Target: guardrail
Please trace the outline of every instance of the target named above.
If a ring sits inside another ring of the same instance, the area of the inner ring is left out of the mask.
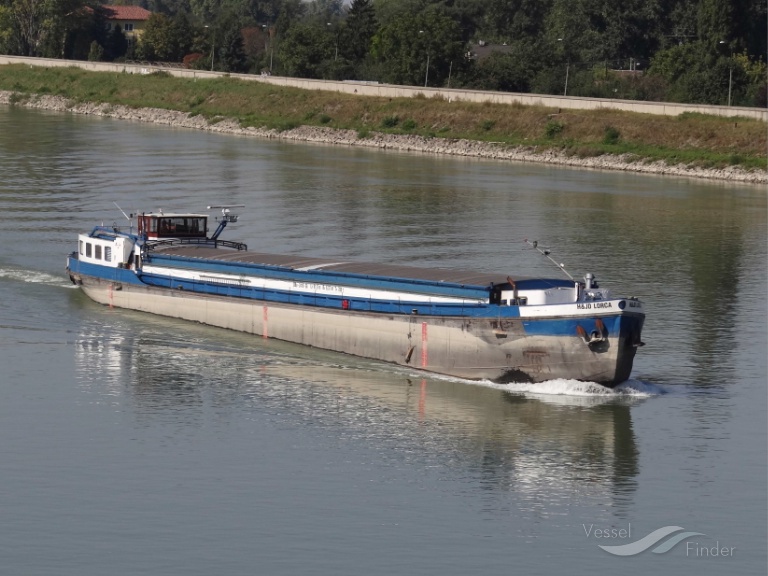
[[[584,110],[607,109],[621,110],[649,114],[675,116],[688,112],[728,117],[739,117],[757,119],[768,123],[768,109],[750,107],[722,106],[591,98],[442,88],[429,88],[402,86],[367,82],[318,80],[261,75],[235,74],[171,67],[164,63],[111,63],[35,58],[0,55],[0,65],[11,64],[25,64],[44,67],[78,67],[82,69],[93,71],[145,74],[161,71],[174,76],[193,78],[208,78],[227,77],[310,90],[319,90],[366,96],[393,97],[415,97],[440,98],[450,102],[458,101],[539,106],[556,109],[580,109]]]

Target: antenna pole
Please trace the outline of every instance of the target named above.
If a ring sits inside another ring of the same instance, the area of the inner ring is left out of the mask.
[[[132,226],[133,226],[131,217],[128,216],[116,202],[112,202],[129,222],[129,233],[133,234]]]
[[[563,263],[559,263],[550,256],[550,250],[538,247],[538,241],[531,242],[527,239],[525,239],[524,242],[531,246],[539,252],[549,260],[568,277],[572,281],[576,281],[565,269]]]
[[[116,202],[113,202],[113,203],[123,215],[130,223],[130,218],[121,208]]]

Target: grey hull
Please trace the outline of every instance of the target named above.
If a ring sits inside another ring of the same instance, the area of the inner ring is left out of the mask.
[[[485,379],[498,382],[517,381],[539,382],[561,378],[596,382],[610,387],[628,379],[636,349],[622,337],[609,338],[597,348],[587,346],[579,336],[526,336],[520,319],[499,321],[486,318],[435,317],[414,315],[409,316],[345,311],[197,294],[178,290],[126,284],[118,285],[101,279],[76,275],[73,279],[91,299],[102,304],[198,322],[204,324],[383,361],[420,370],[474,380]]]

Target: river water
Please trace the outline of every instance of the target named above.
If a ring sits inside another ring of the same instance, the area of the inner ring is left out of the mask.
[[[0,469],[0,564],[3,574],[36,575],[453,574],[764,574],[766,569],[767,195],[762,188],[690,180],[273,142],[99,119],[0,107]],[[239,222],[227,230],[227,238],[241,240],[255,250],[414,265],[452,266],[522,275],[560,273],[522,241],[537,238],[574,276],[592,271],[604,286],[645,300],[649,315],[631,381],[612,394],[573,382],[499,386],[428,377],[382,364],[174,320],[98,306],[70,285],[64,273],[65,254],[75,249],[76,235],[98,223],[125,222],[115,203],[125,210],[204,211],[207,204],[244,204]],[[676,545],[669,535],[635,555],[617,556],[599,547],[629,544],[670,525],[691,533]]]

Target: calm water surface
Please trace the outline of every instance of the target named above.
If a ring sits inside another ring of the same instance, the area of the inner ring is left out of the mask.
[[[452,574],[764,574],[766,569],[766,279],[766,190],[728,184],[268,142],[97,119],[34,112],[0,107],[0,424],[0,565],[4,574],[37,575]],[[650,313],[632,380],[612,394],[575,382],[555,381],[538,386],[476,384],[429,377],[389,366],[183,322],[100,307],[67,284],[63,264],[79,233],[101,222],[124,221],[114,202],[126,210],[200,211],[213,202],[247,205],[228,235],[258,250],[428,266],[451,266],[524,275],[558,272],[523,246],[525,237],[547,243],[574,276],[593,271],[606,287],[645,299]],[[668,525],[696,533],[665,552],[616,557],[598,547],[628,544]]]

